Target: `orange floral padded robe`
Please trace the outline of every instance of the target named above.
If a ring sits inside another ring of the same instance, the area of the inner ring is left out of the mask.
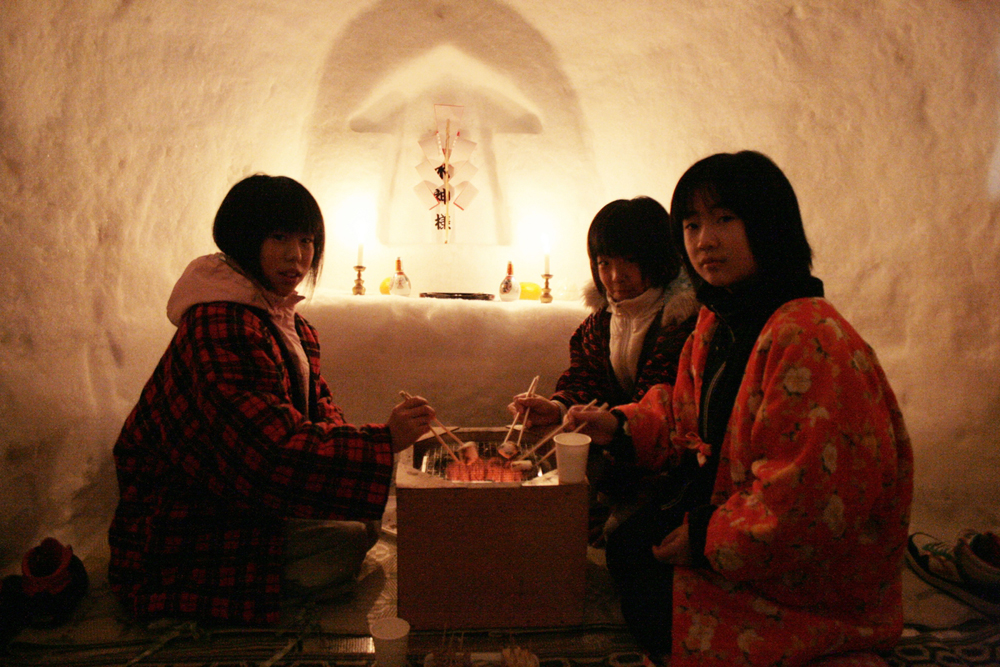
[[[756,665],[885,665],[873,651],[891,647],[902,631],[901,560],[905,548],[912,491],[912,451],[899,407],[874,353],[850,325],[824,298],[803,298],[784,303],[767,321],[752,350],[722,445],[712,501],[717,507],[709,523],[705,551],[712,570],[677,567],[674,571],[671,667]],[[640,403],[622,407],[640,464],[660,471],[678,463],[685,448],[706,447],[697,437],[702,373],[716,319],[711,311],[703,307],[695,331],[683,349],[676,386],[661,385],[651,389]]]

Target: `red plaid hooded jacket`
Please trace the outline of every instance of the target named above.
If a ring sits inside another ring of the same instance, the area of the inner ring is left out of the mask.
[[[114,450],[121,497],[110,530],[109,586],[135,617],[174,616],[247,624],[269,624],[279,621],[284,518],[369,520],[381,518],[388,495],[392,463],[391,436],[386,425],[356,427],[346,423],[320,373],[320,349],[316,331],[300,316],[290,312],[309,364],[308,396],[304,396],[297,365],[271,315],[294,306],[301,296],[273,306],[250,281],[230,268],[219,254],[194,260],[175,288],[169,308],[180,314],[176,333],[124,425]]]

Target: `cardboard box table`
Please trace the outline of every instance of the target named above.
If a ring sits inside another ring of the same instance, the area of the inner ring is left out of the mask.
[[[588,522],[588,488],[586,484],[559,485],[536,478],[526,483],[453,482],[417,471],[421,454],[419,447],[415,456],[401,458],[396,474],[397,515],[398,615],[410,622],[414,630],[555,627],[583,623],[586,588],[586,557]],[[462,440],[502,439],[506,429],[457,429]]]

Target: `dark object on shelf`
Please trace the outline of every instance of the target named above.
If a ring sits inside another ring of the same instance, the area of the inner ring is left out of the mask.
[[[425,298],[459,299],[476,300],[494,300],[494,294],[478,293],[444,292],[425,292],[420,294],[420,297]]]

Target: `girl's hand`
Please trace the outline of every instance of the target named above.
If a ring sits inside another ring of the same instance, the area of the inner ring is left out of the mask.
[[[652,551],[655,558],[660,562],[671,565],[690,565],[692,561],[690,548],[688,524],[684,523],[666,536],[659,546],[653,546]]]
[[[560,404],[537,395],[529,396],[525,393],[514,396],[513,402],[508,405],[509,412],[516,417],[530,407],[526,426],[544,426],[558,423],[562,420],[563,414]]]
[[[436,414],[425,398],[414,396],[404,400],[393,408],[387,424],[392,437],[392,448],[394,453],[404,450],[410,446],[419,438],[430,430],[430,423]]]
[[[577,405],[570,408],[566,415],[565,424],[565,431],[572,431],[582,424],[581,432],[590,436],[594,445],[605,446],[611,442],[618,428],[619,424],[617,417],[607,410],[590,408],[581,405]]]

